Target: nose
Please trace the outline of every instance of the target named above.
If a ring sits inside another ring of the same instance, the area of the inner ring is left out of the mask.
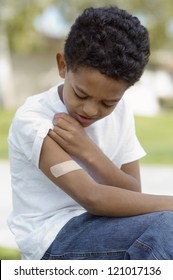
[[[94,102],[90,101],[86,101],[83,106],[83,111],[85,115],[85,116],[90,118],[98,116],[98,112],[99,110],[98,105]]]

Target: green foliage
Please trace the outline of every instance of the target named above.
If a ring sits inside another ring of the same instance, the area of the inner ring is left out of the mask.
[[[18,250],[17,249],[13,249],[9,248],[0,247],[0,260],[20,260],[21,258]]]
[[[173,38],[171,38],[169,33],[168,32],[168,24],[172,18],[172,1],[170,0],[165,1],[159,0],[140,0],[142,1],[134,0],[125,1],[128,2],[128,10],[133,13],[135,13],[140,16],[140,15],[144,16],[144,22],[148,29],[150,34],[151,48],[153,50],[164,48],[167,48],[171,46],[171,42],[173,42]]]
[[[30,0],[0,0],[0,4],[4,4],[1,10],[8,7],[10,10],[12,15],[7,17],[6,23],[7,31],[11,48],[16,51],[25,52],[40,49],[44,46],[43,39],[40,34],[39,34],[34,30],[33,23],[35,16],[42,12],[44,8],[48,7],[51,4],[56,5],[64,17],[71,22],[73,22],[76,16],[84,9],[90,6],[96,7],[108,5],[116,5],[121,8],[126,9],[130,12],[144,19],[144,24],[148,27],[150,34],[152,51],[156,49],[172,47],[173,39],[168,31],[168,25],[171,20],[172,22],[172,0],[163,1],[161,0],[128,0],[124,1],[118,0],[68,0],[40,0],[36,1]]]
[[[7,34],[8,32],[9,44],[10,48],[16,51],[20,52],[25,53],[30,51],[39,49],[41,46],[41,37],[39,37],[33,26],[33,21],[35,17],[42,10],[35,4],[34,4],[24,7],[15,14],[15,16],[8,21],[6,26]]]
[[[171,39],[167,28],[169,21],[172,20],[172,0],[163,1],[161,0],[140,0],[142,1],[136,0],[128,0],[124,1],[118,0],[84,0],[86,1],[80,0],[75,1],[73,0],[58,0],[58,7],[60,7],[63,13],[68,19],[73,20],[79,12],[86,8],[90,6],[96,7],[112,5],[116,5],[122,9],[126,9],[133,14],[135,14],[141,18],[141,19],[148,28],[150,33],[151,45],[152,50],[163,48],[170,46],[172,41],[173,43],[173,38]],[[56,0],[51,2],[57,3]]]

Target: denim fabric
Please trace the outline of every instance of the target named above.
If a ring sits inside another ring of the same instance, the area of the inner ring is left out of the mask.
[[[72,218],[61,230],[53,242],[44,255],[42,259],[63,260],[145,260],[173,260],[173,212],[166,212],[160,212],[130,217],[118,218],[95,216],[88,213],[85,213],[79,216]]]

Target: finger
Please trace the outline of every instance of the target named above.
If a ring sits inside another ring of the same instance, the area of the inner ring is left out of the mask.
[[[64,127],[54,126],[53,130],[54,132],[55,133],[60,137],[65,140],[68,136],[68,130],[63,128]]]
[[[54,124],[54,128],[57,129],[59,128],[60,129],[65,132],[70,132],[74,129],[72,127],[74,126],[72,125],[66,121],[65,121],[61,119],[61,120],[58,121],[57,124]]]
[[[73,122],[73,123],[61,118],[60,117],[57,121],[53,121],[54,127],[56,128],[60,128],[65,131],[67,132],[74,133],[75,131],[79,131],[80,128],[78,124]]]
[[[52,130],[50,130],[48,134],[54,141],[62,147],[64,143],[64,139],[62,137]]]
[[[61,127],[63,129],[68,130],[70,126],[70,125],[69,121],[64,118],[61,116],[58,116],[54,117],[52,122],[54,126]]]
[[[69,122],[71,124],[76,123],[76,124],[78,123],[77,120],[76,120],[71,116],[69,114],[63,113],[57,113],[56,115],[55,113],[53,120],[53,124],[59,123],[58,122],[59,120],[63,120]]]
[[[66,121],[69,121],[70,119],[68,114],[64,113],[56,113],[54,116],[53,121],[60,121],[58,120],[62,119]]]
[[[55,133],[55,132],[51,130],[49,133],[48,133],[51,138],[63,149],[68,153],[69,151],[68,152],[69,145],[68,141],[65,140],[67,139],[64,139],[59,135]]]

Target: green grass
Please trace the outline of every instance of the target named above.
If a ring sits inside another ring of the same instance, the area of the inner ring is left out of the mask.
[[[0,247],[0,260],[20,260],[20,255],[17,249],[13,249]]]
[[[166,112],[153,117],[145,117],[137,116],[135,117],[137,134],[140,141],[147,153],[147,156],[142,159],[141,162],[147,164],[173,164],[173,112]],[[15,111],[10,111],[0,110],[0,159],[7,159],[8,157],[7,138],[9,127],[11,123]]]
[[[140,163],[151,164],[173,164],[173,112],[166,113],[166,112],[154,117],[136,117],[136,128],[138,137],[140,141],[147,153],[147,156],[142,159]]]
[[[8,154],[7,137],[9,128],[13,117],[15,112],[14,110],[9,111],[0,109],[0,159],[6,159],[8,158]]]

